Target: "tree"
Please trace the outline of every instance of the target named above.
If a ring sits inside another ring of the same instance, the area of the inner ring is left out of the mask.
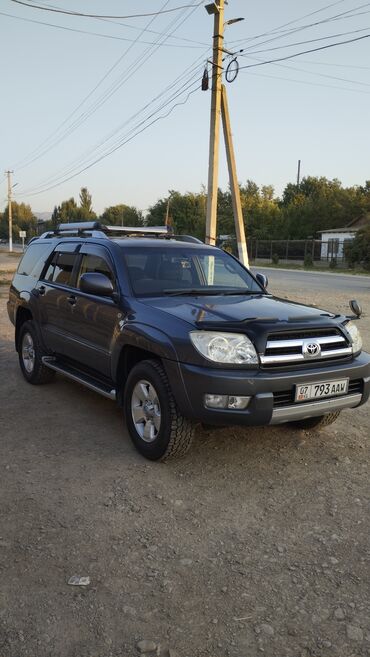
[[[299,186],[289,183],[286,187],[280,204],[287,236],[293,239],[303,239],[314,235],[320,231],[333,228],[340,228],[347,225],[354,219],[370,211],[370,184],[366,183],[364,187],[356,186],[344,188],[338,179],[329,180],[324,177],[315,177],[309,176],[303,179]]]
[[[169,191],[170,199],[169,214],[175,233],[180,234],[189,234],[204,240],[205,233],[205,196],[201,193],[196,194],[189,192],[185,194],[172,190]],[[168,197],[160,200],[150,208],[146,220],[147,226],[164,225],[167,211]]]
[[[80,191],[79,200],[80,198],[80,205],[76,212],[76,217],[78,221],[87,221],[96,219],[96,214],[92,208],[92,197],[87,188],[83,186]]]
[[[27,230],[27,238],[37,235],[37,219],[34,215],[30,206],[30,205],[13,201],[12,204],[12,212],[13,238],[17,240],[19,239],[19,230]],[[0,221],[0,237],[4,239],[8,239],[8,225],[9,213],[7,205]]]
[[[118,204],[118,205],[107,207],[99,218],[100,222],[106,225],[131,226],[143,226],[143,219],[142,212],[133,206],[129,206],[124,204]]]
[[[368,225],[358,231],[354,239],[349,244],[345,245],[345,256],[350,266],[353,267],[357,265],[362,265],[366,270],[370,270],[370,225]]]
[[[49,222],[48,223],[48,228],[56,229],[58,225],[60,222],[60,206],[54,206],[54,209],[51,217]]]
[[[246,228],[246,235],[248,239],[258,238],[264,240],[281,239],[284,231],[282,225],[282,214],[279,205],[278,200],[274,195],[274,188],[270,185],[264,186],[260,189],[253,181],[248,180],[245,185],[240,187],[241,199],[244,221]]]
[[[71,198],[67,200],[62,202],[58,207],[57,212],[59,214],[59,218],[61,223],[69,223],[77,221],[77,214],[78,208],[75,200],[72,196]]]

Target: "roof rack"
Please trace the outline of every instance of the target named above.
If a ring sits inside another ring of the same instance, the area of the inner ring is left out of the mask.
[[[104,231],[104,229],[110,232],[118,232],[125,235],[142,235],[146,236],[150,235],[168,237],[173,237],[173,231],[171,227],[166,225],[162,226],[142,226],[132,227],[113,225],[101,227]]]
[[[109,239],[112,233],[118,233],[124,237],[155,237],[165,239],[174,239],[180,241],[202,243],[200,239],[187,235],[175,235],[171,226],[140,226],[132,227],[113,225],[106,226],[97,221],[92,221],[88,222],[82,222],[62,223],[54,230],[43,233],[40,237],[44,239],[59,236],[67,236],[71,237],[75,236],[100,238]]]
[[[62,223],[58,225],[57,232],[74,231],[84,231],[99,230],[103,230],[103,226],[100,222],[94,221],[86,222]]]

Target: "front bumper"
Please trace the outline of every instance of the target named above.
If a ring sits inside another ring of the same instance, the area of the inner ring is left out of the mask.
[[[370,355],[363,352],[349,363],[327,365],[311,369],[304,369],[287,372],[269,372],[265,370],[228,370],[196,366],[172,361],[165,361],[165,366],[177,404],[182,414],[191,419],[213,425],[252,425],[256,426],[282,423],[322,415],[339,410],[356,407],[366,402],[370,394]],[[293,403],[277,407],[274,393],[292,390],[296,384],[307,384],[319,381],[335,380],[348,377],[352,381],[359,381],[360,385],[353,395],[350,391],[347,395],[310,402]],[[239,395],[252,397],[246,410],[209,409],[204,406],[204,396],[207,392],[219,395]]]

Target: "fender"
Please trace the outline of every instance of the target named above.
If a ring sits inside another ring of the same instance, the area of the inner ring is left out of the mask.
[[[112,380],[118,384],[120,360],[122,352],[125,346],[133,346],[151,353],[161,358],[165,370],[168,377],[171,382],[171,388],[178,406],[183,415],[191,418],[191,405],[187,390],[184,381],[177,354],[173,344],[166,333],[149,325],[141,323],[137,323],[124,326],[112,352]],[[124,391],[124,385],[122,386],[117,386],[120,390],[120,396]]]
[[[17,316],[20,309],[24,309],[30,312],[34,320],[34,324],[35,328],[38,338],[39,342],[46,351],[42,336],[41,329],[40,331],[39,316],[38,305],[34,301],[34,295],[32,291],[31,292],[24,290],[22,290],[17,297],[14,303],[14,324],[16,328],[15,335],[15,347],[17,351],[18,334],[17,325]]]
[[[112,350],[111,367],[112,380],[117,382],[119,362],[122,350],[125,346],[134,346],[140,349],[148,351],[163,359],[178,361],[177,354],[173,345],[169,338],[164,332],[149,325],[141,323],[134,324],[124,324]]]

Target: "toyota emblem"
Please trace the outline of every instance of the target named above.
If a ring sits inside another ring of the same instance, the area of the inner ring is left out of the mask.
[[[305,342],[304,342],[302,347],[302,351],[304,358],[312,358],[319,357],[321,354],[321,349],[320,345],[316,342],[307,341]]]

